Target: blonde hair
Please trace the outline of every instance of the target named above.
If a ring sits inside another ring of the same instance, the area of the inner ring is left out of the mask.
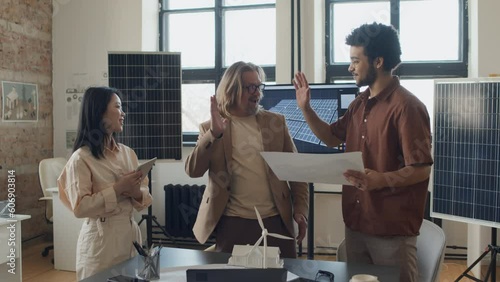
[[[243,73],[251,71],[256,71],[263,83],[265,80],[265,75],[264,71],[261,67],[249,62],[244,62],[240,61],[231,65],[225,72],[217,88],[216,93],[216,98],[220,115],[225,118],[230,118],[231,116],[230,111],[238,102],[241,98],[243,91],[243,78],[242,80]]]

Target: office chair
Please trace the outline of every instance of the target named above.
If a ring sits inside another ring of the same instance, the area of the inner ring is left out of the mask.
[[[444,257],[446,242],[444,231],[440,227],[428,220],[424,219],[417,238],[417,260],[419,276],[419,282],[435,282],[439,281],[439,276],[440,270]],[[343,239],[337,250],[337,261],[347,262],[347,260],[345,243]]]
[[[342,240],[338,247],[337,246],[336,260],[341,262],[345,262],[347,261],[346,248],[345,244],[345,240]]]
[[[439,281],[439,275],[441,266],[444,259],[444,256],[446,244],[445,232],[437,225],[430,221],[424,219],[424,220],[420,229],[420,234],[417,238],[417,253],[419,276],[419,282],[435,282]]]
[[[39,177],[41,189],[42,189],[43,197],[38,200],[41,201],[46,201],[45,216],[46,222],[50,224],[54,223],[53,222],[52,209],[52,193],[46,189],[50,188],[57,188],[57,179],[61,173],[67,161],[65,158],[49,158],[41,161],[39,165]],[[48,255],[49,251],[53,249],[53,244],[45,248],[41,253],[44,258]]]

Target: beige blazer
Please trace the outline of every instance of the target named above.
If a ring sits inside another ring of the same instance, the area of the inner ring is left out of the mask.
[[[207,186],[203,195],[196,221],[193,230],[196,239],[201,243],[205,243],[214,230],[226,207],[229,198],[232,169],[232,149],[230,123],[229,119],[225,132],[221,138],[215,140],[210,131],[210,120],[200,124],[200,134],[195,148],[187,158],[185,164],[186,173],[191,177],[202,177],[208,169],[209,174]],[[290,234],[294,234],[293,221],[293,214],[303,214],[307,220],[308,214],[308,199],[309,193],[307,183],[280,181],[266,163],[266,172],[272,192],[273,197],[280,215]],[[257,114],[257,122],[260,127],[264,151],[285,152],[293,152],[297,151],[288,131],[284,116],[261,109]]]

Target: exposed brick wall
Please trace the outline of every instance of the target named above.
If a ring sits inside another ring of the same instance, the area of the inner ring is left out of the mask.
[[[31,215],[31,219],[23,221],[22,228],[22,239],[26,240],[43,234],[50,233],[52,229],[45,221],[45,202],[37,201],[42,195],[38,177],[38,163],[45,158],[53,157],[53,129],[52,56],[52,0],[0,0],[0,81],[7,81],[37,84],[38,88],[38,122],[5,122],[3,110],[3,94],[0,86],[0,200],[7,199],[7,176],[8,170],[15,170],[16,200],[16,213]]]

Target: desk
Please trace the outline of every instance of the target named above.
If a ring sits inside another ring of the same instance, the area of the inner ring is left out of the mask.
[[[15,218],[0,218],[0,281],[22,281],[22,254],[21,221],[32,217],[29,215],[15,215]],[[10,260],[9,256],[14,256],[15,262]],[[11,249],[15,251],[11,254]]]
[[[354,274],[369,274],[377,276],[379,281],[388,282],[395,282],[399,281],[399,271],[398,267],[379,266],[364,264],[355,264],[340,262],[293,259],[284,259],[285,268],[289,271],[301,277],[305,278],[314,279],[316,272],[320,269],[332,272],[335,276],[335,282],[347,282]],[[173,248],[168,248],[164,247],[161,252],[160,261],[160,268],[221,263],[226,263],[231,255],[226,253],[208,252],[196,250]],[[84,282],[103,281],[110,277],[118,275],[135,276],[135,270],[138,264],[139,257],[137,256],[126,261],[83,280]]]
[[[76,271],[76,249],[79,233],[84,219],[75,217],[73,213],[65,206],[63,204],[59,198],[58,188],[49,188],[46,190],[51,192],[53,199],[52,201],[53,207],[54,251],[54,268],[58,270],[72,271]]]

